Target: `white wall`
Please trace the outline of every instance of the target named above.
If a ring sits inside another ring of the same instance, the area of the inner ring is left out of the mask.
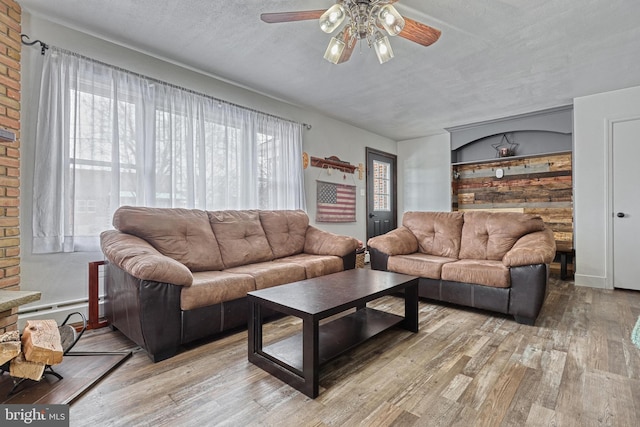
[[[640,86],[574,99],[574,201],[576,265],[575,284],[603,288],[612,288],[612,271],[607,269],[611,236],[607,235],[611,214],[609,205],[608,134],[608,121],[640,115]]]
[[[285,103],[180,66],[74,30],[23,12],[22,31],[33,40],[38,39],[50,44],[144,75],[213,96],[213,97],[299,122],[311,124],[313,129],[304,132],[304,149],[310,156],[325,157],[334,155],[355,165],[365,162],[365,146],[396,154],[396,145],[394,141],[352,126],[309,110]],[[84,307],[87,296],[87,262],[104,259],[101,253],[83,253],[36,255],[31,254],[32,229],[31,229],[34,145],[37,101],[39,84],[39,65],[42,60],[39,49],[24,47],[22,54],[22,119],[21,142],[22,146],[21,195],[21,289],[26,290],[39,290],[43,292],[41,301],[22,307],[22,311],[72,300],[80,300],[80,305],[60,308],[57,314],[50,310],[36,315],[63,321],[66,312]],[[365,240],[366,229],[364,197],[359,197],[357,205],[358,222],[336,225],[316,224],[320,228]],[[309,167],[305,172],[305,187],[307,194],[307,210],[314,226],[315,210],[315,180],[320,169]],[[359,195],[366,182],[357,179],[357,172],[355,178]],[[350,175],[346,181],[333,176],[341,182],[352,183],[354,179]],[[20,315],[21,323],[31,315]]]
[[[398,174],[399,202],[398,217],[400,222],[405,211],[451,211],[451,159],[450,136],[449,132],[442,134],[398,142]]]
[[[330,176],[325,169],[309,166],[305,171],[305,184],[307,209],[312,225],[325,230],[340,234],[350,235],[366,242],[366,177],[364,173],[362,181],[358,177],[358,169],[352,174],[333,171]],[[396,154],[396,142],[331,119],[323,118],[319,116],[313,121],[313,128],[305,137],[305,149],[310,156],[322,158],[335,156],[356,166],[360,164],[366,165],[365,147],[371,147],[392,154]],[[358,223],[315,223],[316,201],[316,180],[356,185],[357,202],[356,207]]]

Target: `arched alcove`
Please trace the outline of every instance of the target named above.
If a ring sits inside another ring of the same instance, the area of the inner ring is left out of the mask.
[[[452,174],[452,211],[481,210],[524,212],[541,216],[554,232],[559,258],[572,254],[574,246],[573,237],[572,107],[563,108],[449,129],[451,134]],[[513,149],[512,155],[501,157],[498,152],[503,147]]]
[[[560,108],[478,123],[447,129],[451,135],[452,163],[468,162],[489,160],[498,157],[497,146],[515,147],[515,156],[525,156],[572,151],[572,106]]]
[[[509,148],[514,147],[514,156],[526,156],[537,155],[543,153],[550,153],[571,151],[572,147],[572,137],[571,133],[564,133],[549,131],[536,130],[534,131],[516,131],[487,136],[468,143],[458,149],[453,153],[456,158],[451,160],[455,163],[479,161],[499,157],[499,152],[496,148]]]

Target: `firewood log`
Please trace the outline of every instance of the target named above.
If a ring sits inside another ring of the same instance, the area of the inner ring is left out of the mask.
[[[26,378],[38,381],[42,378],[46,364],[37,362],[32,362],[25,360],[24,356],[21,352],[18,356],[11,360],[10,367],[10,376],[18,378]]]
[[[18,331],[10,331],[4,333],[0,335],[0,343],[4,342],[19,341],[20,341],[20,337]]]
[[[48,365],[54,365],[62,362],[63,352],[59,331],[55,320],[34,320],[32,321],[27,321],[22,336],[22,341],[24,358],[28,361],[42,363]]]
[[[21,346],[20,337],[18,331],[10,331],[4,333],[0,335],[0,365],[3,365],[15,357],[19,354],[21,350]]]
[[[0,342],[0,365],[2,365],[19,355],[21,350],[21,345],[20,341],[9,341],[7,342]]]

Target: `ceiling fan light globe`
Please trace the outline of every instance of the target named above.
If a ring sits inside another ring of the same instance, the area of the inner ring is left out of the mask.
[[[335,64],[338,64],[346,45],[343,41],[336,37],[332,37],[328,46],[325,52],[324,57],[326,60]]]
[[[390,44],[388,37],[380,35],[382,37],[377,37],[374,43],[374,48],[378,59],[381,65],[382,64],[388,61],[394,57],[393,51]]]
[[[382,27],[386,30],[389,35],[394,36],[399,34],[403,29],[405,25],[405,20],[397,11],[392,5],[388,4],[381,7],[378,13],[378,21]]]
[[[344,20],[346,16],[346,12],[344,8],[341,4],[337,3],[332,6],[324,12],[319,19],[320,29],[326,33],[332,33]]]

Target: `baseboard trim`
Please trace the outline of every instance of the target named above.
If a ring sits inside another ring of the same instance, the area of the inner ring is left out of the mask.
[[[25,325],[28,320],[45,320],[52,319],[56,321],[58,325],[62,324],[68,315],[72,313],[79,312],[83,314],[88,319],[88,302],[80,302],[76,304],[65,305],[62,307],[53,306],[47,307],[41,307],[36,310],[18,312],[18,330],[22,331]],[[101,315],[103,312],[103,301],[100,301],[99,307]],[[78,318],[71,318],[69,322],[76,322]]]
[[[576,286],[582,286],[603,289],[611,289],[607,286],[606,277],[591,276],[578,274],[574,274],[574,282]]]

